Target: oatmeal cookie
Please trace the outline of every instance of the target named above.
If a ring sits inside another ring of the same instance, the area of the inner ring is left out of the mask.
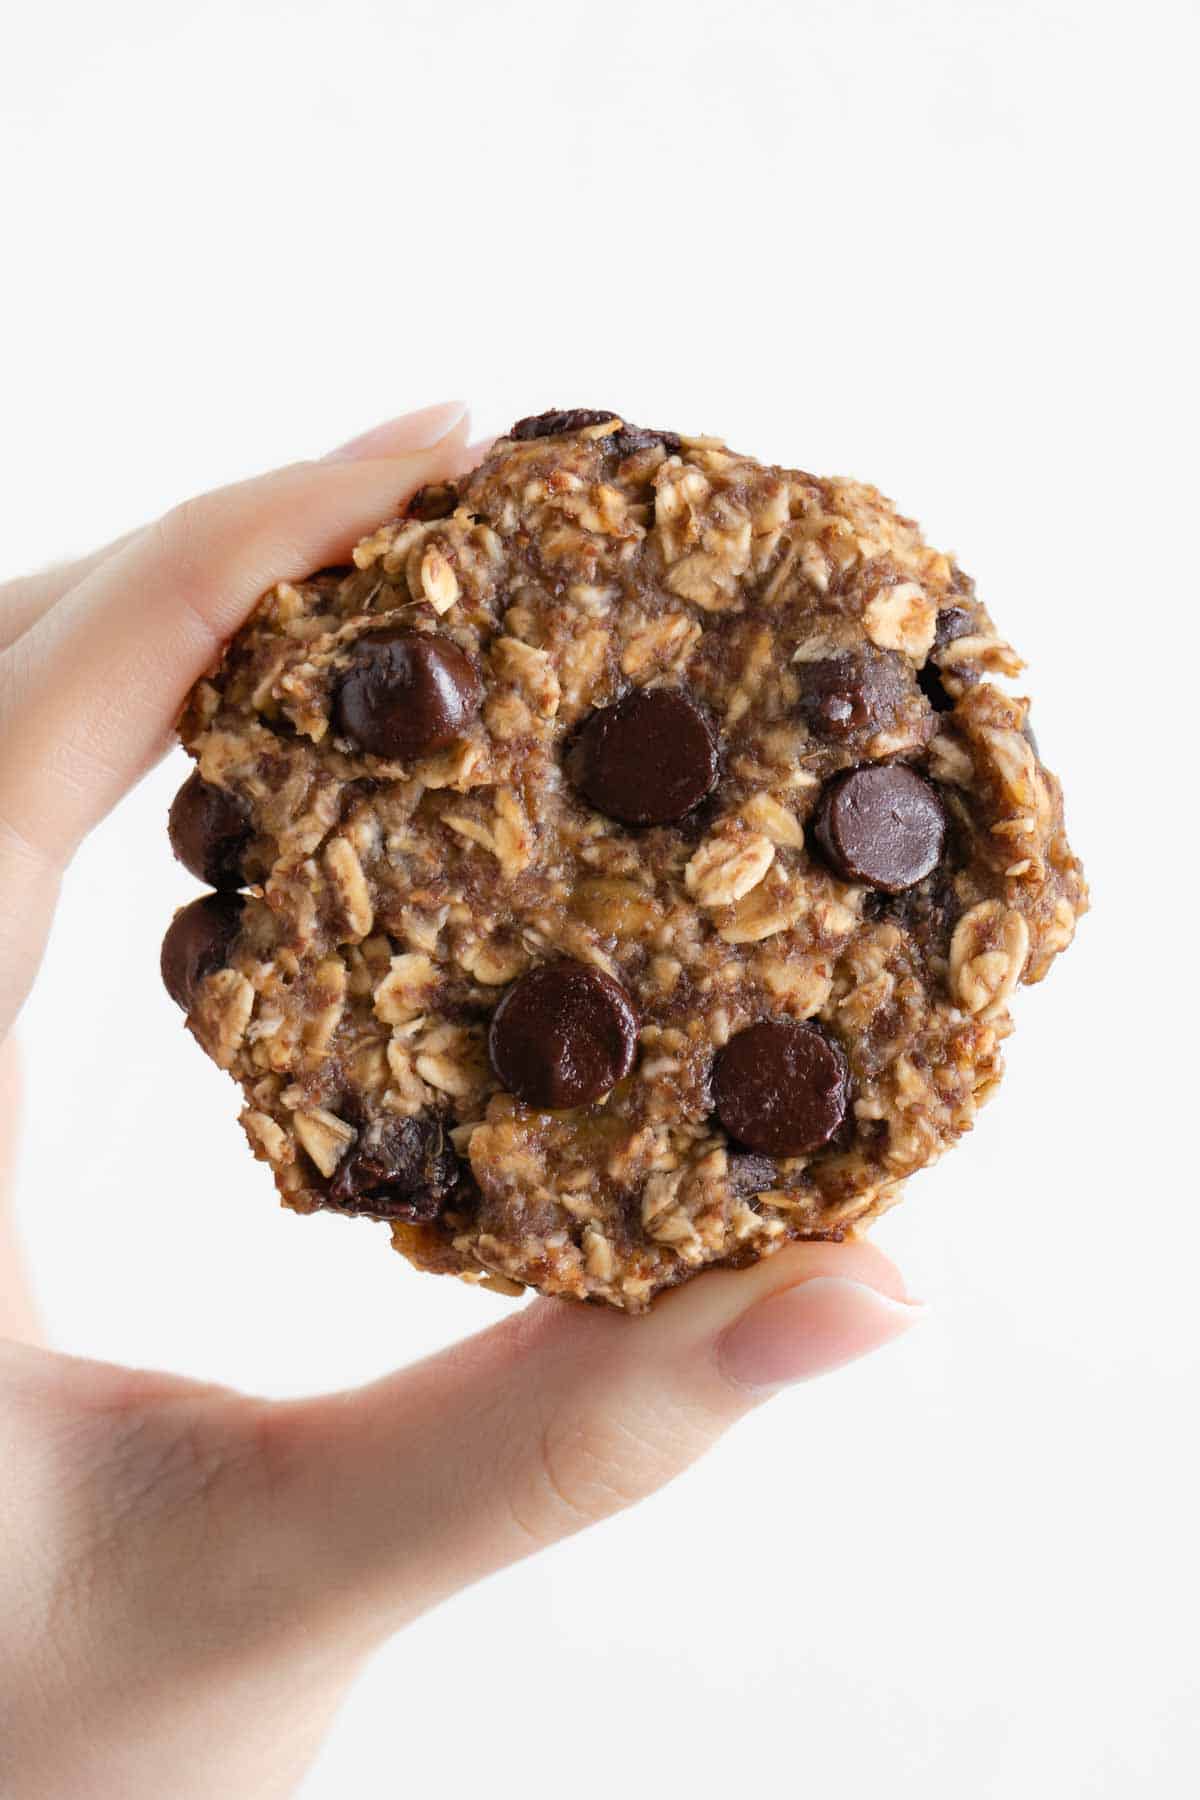
[[[513,1292],[524,1286],[633,1310],[708,1266],[748,1263],[797,1238],[838,1238],[893,1203],[907,1178],[961,1136],[998,1082],[1015,987],[1042,979],[1087,903],[1082,872],[1064,837],[1060,788],[1039,762],[1022,700],[994,684],[1022,669],[960,569],[871,486],[763,465],[715,440],[637,428],[604,410],[522,419],[462,484],[426,489],[357,547],[352,564],[273,588],[189,699],[180,733],[197,766],[170,810],[175,853],[213,892],[178,913],[163,944],[163,978],[202,1048],[242,1086],[245,1130],[288,1206],[387,1220],[395,1246],[417,1265]]]

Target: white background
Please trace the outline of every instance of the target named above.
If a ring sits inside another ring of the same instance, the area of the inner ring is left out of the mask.
[[[327,446],[405,407],[462,394],[486,430],[548,405],[614,405],[647,422],[715,432],[762,456],[875,479],[975,573],[998,622],[1028,658],[1042,753],[1062,774],[1097,908],[1045,986],[1020,996],[1007,1084],[974,1133],[878,1231],[935,1316],[901,1347],[768,1407],[688,1478],[632,1515],[463,1597],[392,1645],[362,1681],[303,1791],[305,1800],[521,1789],[530,1796],[666,1792],[1010,1800],[1194,1795],[1200,1786],[1196,1427],[1200,1349],[1195,1127],[1196,797],[1195,292],[1185,258],[1195,225],[1195,12],[1171,2],[634,0],[526,3],[311,0],[47,4],[7,11],[1,67],[0,564],[10,572],[88,546],[198,488]],[[48,963],[22,1025],[32,1088],[18,1203],[41,1301],[61,1345],[288,1394],[365,1378],[481,1324],[506,1303],[409,1272],[377,1228],[279,1213],[234,1124],[235,1091],[191,1044],[157,982],[157,940],[192,884],[169,857],[162,821],[183,765],[178,753],[96,833],[70,876]]]

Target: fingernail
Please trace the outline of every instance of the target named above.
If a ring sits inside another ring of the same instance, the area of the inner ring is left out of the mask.
[[[759,1301],[720,1338],[717,1360],[724,1376],[736,1386],[758,1392],[769,1391],[831,1371],[895,1339],[926,1314],[921,1304],[895,1300],[867,1285],[840,1277],[817,1276]]]
[[[397,456],[433,449],[465,418],[468,409],[464,402],[454,401],[431,406],[396,418],[355,437],[326,454],[324,460],[352,460],[362,458]]]

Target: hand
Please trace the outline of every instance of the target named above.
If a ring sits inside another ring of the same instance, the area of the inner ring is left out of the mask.
[[[460,1587],[646,1495],[681,1471],[743,1413],[785,1383],[828,1370],[896,1336],[917,1316],[892,1265],[867,1243],[798,1245],[747,1272],[705,1274],[637,1320],[559,1302],[538,1301],[466,1343],[359,1391],[275,1404],[170,1377],[70,1359],[36,1347],[20,1286],[0,1262],[0,1788],[15,1800],[280,1796],[292,1791],[359,1661],[393,1631]],[[412,415],[336,453],[189,502],[95,556],[0,590],[0,1035],[8,1030],[40,962],[63,868],[85,835],[164,750],[184,696],[268,585],[344,559],[354,541],[423,484],[470,466],[465,417],[457,407]]]

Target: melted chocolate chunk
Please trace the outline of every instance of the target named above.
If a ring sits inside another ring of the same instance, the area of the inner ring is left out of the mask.
[[[521,419],[513,425],[508,435],[514,440],[526,441],[571,433],[618,418],[619,414],[611,410],[578,409],[551,410]]]
[[[842,773],[826,785],[814,815],[814,837],[828,863],[843,879],[896,893],[914,885],[932,871],[943,853],[947,824],[946,810],[933,787],[905,765],[874,765]]]
[[[384,1219],[427,1222],[437,1218],[460,1181],[463,1169],[441,1123],[434,1118],[380,1117],[367,1126],[337,1168],[328,1189],[328,1205],[338,1211]]]
[[[457,490],[451,482],[427,484],[414,493],[405,510],[405,517],[426,522],[439,520],[449,516],[454,512],[458,502]]]
[[[192,902],[176,914],[164,937],[160,961],[161,976],[168,993],[183,1011],[190,1012],[204,978],[227,965],[230,952],[240,929],[244,900],[241,895],[215,892]]]
[[[934,654],[957,639],[975,632],[975,622],[970,612],[963,608],[955,606],[949,606],[939,610],[935,625]]]
[[[938,653],[954,640],[975,631],[975,620],[966,609],[956,606],[949,606],[940,610],[937,616],[934,642],[929,658],[917,674],[918,686],[934,711],[940,714],[952,710],[955,702],[945,687],[938,666]]]
[[[721,1052],[716,1065],[715,1090],[718,1116],[729,1135],[752,1150],[772,1156],[794,1156],[814,1151],[831,1140],[848,1110],[849,1072],[842,1050],[818,1028],[810,1024],[767,1020],[748,1027],[730,1040]]]
[[[899,894],[889,894],[875,889],[864,898],[863,915],[869,920],[886,920],[900,926],[910,937],[927,970],[928,980],[935,980],[930,965],[935,962],[946,963],[953,930],[963,909],[952,877],[944,862],[932,876]]]
[[[477,712],[482,696],[482,683],[472,662],[449,638],[389,626],[364,636],[355,645],[351,661],[338,686],[334,705],[338,732],[369,753],[390,759],[407,760],[444,748],[460,734]]]
[[[828,658],[794,665],[800,684],[799,710],[814,735],[834,742],[856,733],[869,734],[889,728],[905,696],[906,670],[903,660],[894,653],[865,647]]]
[[[681,819],[713,790],[719,771],[717,741],[704,714],[696,702],[680,689],[659,688],[633,691],[617,703],[593,712],[580,732],[571,759],[574,783],[590,804],[606,816],[631,825],[660,825]]]
[[[509,436],[515,440],[526,441],[571,433],[620,418],[619,414],[608,410],[573,409],[549,411],[520,420],[510,429]],[[679,435],[671,431],[640,427],[622,421],[618,429],[600,441],[602,450],[623,459],[637,451],[660,444],[667,454],[678,454],[683,446]]]
[[[244,805],[237,796],[223,788],[207,782],[195,771],[177,792],[168,815],[168,834],[175,856],[196,878],[219,890],[235,890],[244,884],[243,854],[253,834]]]
[[[630,1072],[635,1059],[640,1022],[630,996],[614,979],[592,965],[565,960],[535,967],[508,988],[493,1018],[489,1035],[489,1051],[494,1071],[505,1089],[533,1107],[555,1109],[571,1108],[597,1101]]]

